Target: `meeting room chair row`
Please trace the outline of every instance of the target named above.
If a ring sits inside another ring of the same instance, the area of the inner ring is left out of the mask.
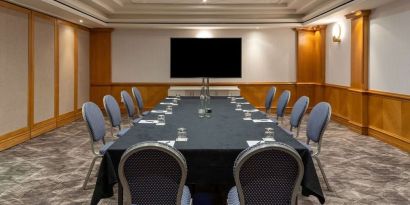
[[[307,139],[306,143],[300,140],[300,143],[306,147],[310,151],[312,156],[316,161],[318,165],[327,187],[329,191],[333,191],[329,183],[320,160],[319,155],[321,151],[321,147],[323,135],[331,116],[331,107],[329,103],[325,102],[321,102],[314,106],[310,114],[307,126],[306,133]],[[291,112],[290,119],[290,131],[291,133],[295,127],[297,129],[295,138],[299,138],[300,127],[303,117],[307,110],[309,103],[309,98],[306,96],[301,96],[294,104]],[[276,120],[283,119],[285,113],[286,107],[289,101],[291,93],[287,90],[284,90],[280,96],[277,103],[276,116]],[[268,91],[265,99],[266,115],[269,116],[271,105],[276,93],[276,87],[271,87]],[[314,152],[310,143],[311,141],[316,143],[316,151]]]
[[[106,131],[105,126],[105,120],[102,112],[100,108],[95,103],[91,102],[87,102],[83,104],[82,111],[83,117],[87,125],[90,134],[90,138],[92,150],[94,157],[91,163],[84,182],[83,185],[83,189],[87,189],[86,188],[88,181],[96,160],[102,157],[106,151],[114,142],[105,142],[105,135]],[[121,113],[119,105],[113,96],[109,95],[103,96],[103,104],[110,122],[111,126],[111,135],[117,137],[121,137],[125,135],[129,128],[122,128],[122,120]],[[136,87],[132,87],[132,91],[134,99],[137,103],[137,110],[135,108],[133,100],[127,91],[121,91],[121,98],[125,105],[130,123],[130,125],[135,125],[143,116],[148,114],[148,112],[143,112],[144,107],[142,97],[139,91]],[[102,144],[101,148],[98,150],[95,148],[98,143]],[[116,128],[118,131],[114,134]]]

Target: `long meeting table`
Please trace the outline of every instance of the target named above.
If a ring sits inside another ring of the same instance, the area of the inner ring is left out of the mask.
[[[210,103],[212,113],[210,118],[198,118],[198,111],[200,103],[199,97],[182,97],[177,106],[173,106],[173,113],[166,116],[166,125],[145,124],[139,123],[131,128],[124,136],[116,140],[104,155],[100,166],[91,204],[98,204],[100,199],[113,196],[113,186],[119,182],[118,175],[118,166],[122,155],[126,149],[135,144],[146,141],[162,141],[175,140],[177,136],[177,129],[182,127],[187,129],[188,141],[176,141],[174,147],[180,151],[186,159],[188,168],[187,185],[219,185],[234,186],[233,169],[234,162],[238,154],[249,146],[247,140],[262,140],[266,127],[274,127],[274,137],[276,141],[290,145],[300,154],[304,165],[304,175],[301,183],[303,196],[314,195],[323,204],[325,200],[310,152],[306,147],[293,138],[292,134],[271,122],[262,122],[256,123],[251,120],[244,120],[244,112],[235,110],[236,104],[230,102],[229,97],[212,97]],[[243,102],[242,109],[252,110],[256,109],[243,98],[236,102]],[[252,119],[266,119],[265,115],[261,112],[252,112]],[[144,117],[144,120],[156,120],[158,113],[151,113]],[[153,110],[165,110],[167,104],[158,104]],[[122,195],[121,189],[119,186],[119,203],[121,203]],[[161,102],[173,102],[169,98]]]

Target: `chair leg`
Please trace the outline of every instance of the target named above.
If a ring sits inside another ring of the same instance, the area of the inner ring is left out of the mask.
[[[83,189],[86,190],[87,182],[88,184],[89,178],[90,176],[96,160],[98,157],[97,155],[96,157],[94,157],[91,163],[87,174],[85,180],[83,184]]]
[[[312,158],[316,159],[317,162],[320,169],[322,175],[324,179],[325,183],[327,187],[330,192],[333,192],[333,190],[330,185],[327,178],[321,163],[319,158],[316,156]]]
[[[296,138],[300,137],[299,136],[299,133],[300,129],[298,126],[296,133]]]

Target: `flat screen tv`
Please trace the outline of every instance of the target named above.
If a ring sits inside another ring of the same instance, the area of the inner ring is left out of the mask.
[[[171,78],[193,78],[200,77],[223,78],[241,78],[241,67],[242,51],[241,38],[171,38]]]

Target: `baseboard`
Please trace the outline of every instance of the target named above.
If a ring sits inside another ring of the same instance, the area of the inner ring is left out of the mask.
[[[31,131],[31,138],[33,138],[39,136],[56,128],[57,126],[57,122],[56,118],[52,118],[35,124],[34,125]]]
[[[348,127],[355,132],[356,132],[362,135],[368,135],[368,127],[364,127],[362,124],[354,122],[355,121],[350,121],[347,123],[349,123]]]
[[[24,142],[30,139],[30,129],[27,127],[8,133],[1,136],[0,137],[0,151],[4,150],[19,144]]]
[[[76,111],[71,111],[73,112],[66,113],[61,115],[57,117],[57,127],[61,127],[74,121],[77,119],[76,116]]]
[[[333,113],[332,114],[331,119],[336,122],[346,126],[349,127],[349,121],[346,117]]]
[[[410,140],[407,139],[392,133],[379,129],[375,127],[370,126],[368,130],[370,136],[372,136],[382,141],[392,145],[396,147],[400,148],[400,149],[410,153]]]
[[[76,117],[75,118],[77,119],[75,120],[80,119],[83,117],[82,114],[82,109],[78,109],[76,112]]]

